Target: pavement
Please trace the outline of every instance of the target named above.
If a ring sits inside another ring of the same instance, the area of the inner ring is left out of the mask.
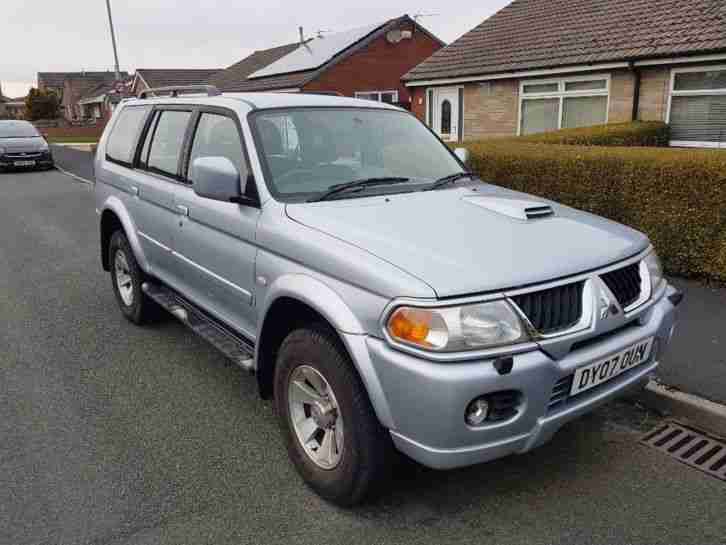
[[[726,484],[638,443],[643,434],[660,423],[660,417],[636,406],[616,401],[565,427],[550,443],[530,453],[456,471],[439,472],[404,463],[381,498],[352,510],[335,509],[306,488],[289,463],[278,432],[272,404],[258,399],[255,379],[227,363],[223,356],[171,318],[141,329],[125,321],[118,311],[107,274],[100,269],[97,225],[91,187],[56,172],[0,174],[0,438],[0,544],[167,544],[358,543],[425,544],[460,543],[534,544],[573,543],[724,544]]]
[[[686,294],[680,310],[680,321],[673,343],[663,359],[658,374],[659,381],[678,389],[721,404],[726,404],[726,289],[706,286],[699,282],[674,278],[669,280]],[[92,181],[93,177],[92,154],[79,151],[62,149],[58,146],[54,146],[53,150],[58,165],[65,170]]]
[[[726,289],[707,286],[699,282],[680,279],[669,280],[686,294],[679,310],[679,320],[674,340],[664,358],[658,373],[659,379],[664,383],[715,402],[726,404]]]

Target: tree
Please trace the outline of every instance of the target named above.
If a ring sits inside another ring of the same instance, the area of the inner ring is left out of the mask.
[[[34,88],[31,88],[25,100],[28,120],[49,119],[53,119],[58,117],[59,107],[59,98],[56,93],[50,90],[46,91]]]

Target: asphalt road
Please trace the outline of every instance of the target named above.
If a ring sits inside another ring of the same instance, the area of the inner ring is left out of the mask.
[[[726,289],[707,287],[698,282],[678,279],[671,279],[686,295],[681,311],[680,323],[672,346],[663,359],[658,375],[663,382],[687,392],[726,404]],[[62,168],[89,180],[93,180],[92,154],[54,145],[53,151],[57,162]]]
[[[531,453],[453,472],[437,472],[405,464],[382,498],[353,510],[342,510],[325,503],[305,487],[288,462],[279,437],[271,403],[257,399],[255,379],[228,365],[223,357],[172,319],[141,329],[125,321],[117,309],[107,276],[99,267],[96,221],[91,188],[58,172],[0,174],[0,466],[0,544],[64,544],[383,543],[407,544],[476,543],[724,543],[726,485],[637,443],[643,432],[658,424],[657,417],[624,403],[612,404],[564,428],[551,443]]]
[[[65,170],[90,181],[94,181],[93,162],[93,154],[89,152],[74,149],[67,146],[51,145],[54,158],[57,165]]]

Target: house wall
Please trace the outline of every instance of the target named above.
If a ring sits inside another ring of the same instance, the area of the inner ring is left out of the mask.
[[[517,131],[519,98],[519,80],[511,79],[469,84],[464,87],[464,117],[464,127],[463,132],[465,140],[494,137],[515,135]]]
[[[671,66],[656,66],[641,69],[641,81],[639,105],[639,119],[645,121],[665,121],[667,116],[668,100],[670,89],[670,82]]]
[[[409,91],[411,98],[411,112],[419,119],[424,122],[426,121],[426,90],[422,87],[414,87],[409,89]]]
[[[519,98],[520,78],[485,82],[470,83],[464,84],[464,140],[516,135],[519,116]],[[641,77],[638,119],[646,121],[666,121],[667,114],[671,66],[644,67],[640,69]],[[620,123],[632,121],[634,91],[636,80],[635,72],[627,69],[609,71],[611,77],[608,116],[608,123]],[[426,118],[426,88],[416,87],[410,89],[413,94],[412,112],[424,122]],[[551,79],[556,76],[526,79]],[[595,73],[570,74],[583,75]]]
[[[626,69],[611,72],[608,120],[609,123],[622,123],[632,121],[633,104],[636,76],[632,71]]]
[[[410,102],[410,93],[401,81],[402,75],[429,57],[440,48],[441,44],[421,31],[415,31],[411,39],[403,40],[396,44],[389,43],[384,36],[375,40],[365,48],[349,56],[326,70],[314,80],[304,86],[303,91],[336,91],[345,96],[354,96],[355,92],[398,90],[400,102]],[[400,28],[404,30],[413,30],[413,25],[403,23]]]
[[[148,89],[148,87],[140,76],[137,74],[133,81],[133,85],[131,91],[131,96],[136,96],[142,91]]]

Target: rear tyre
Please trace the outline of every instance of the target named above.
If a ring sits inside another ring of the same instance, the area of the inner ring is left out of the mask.
[[[391,472],[394,452],[389,434],[379,423],[362,382],[340,341],[328,327],[319,324],[308,328],[294,330],[284,340],[278,353],[275,371],[274,392],[279,424],[290,458],[298,472],[309,486],[325,499],[341,506],[353,506],[379,490]]]
[[[124,231],[118,230],[112,236],[109,243],[109,253],[110,273],[114,292],[119,306],[124,316],[133,323],[140,325],[149,321],[156,316],[156,307],[154,302],[143,293],[142,287],[145,277],[136,260]]]

